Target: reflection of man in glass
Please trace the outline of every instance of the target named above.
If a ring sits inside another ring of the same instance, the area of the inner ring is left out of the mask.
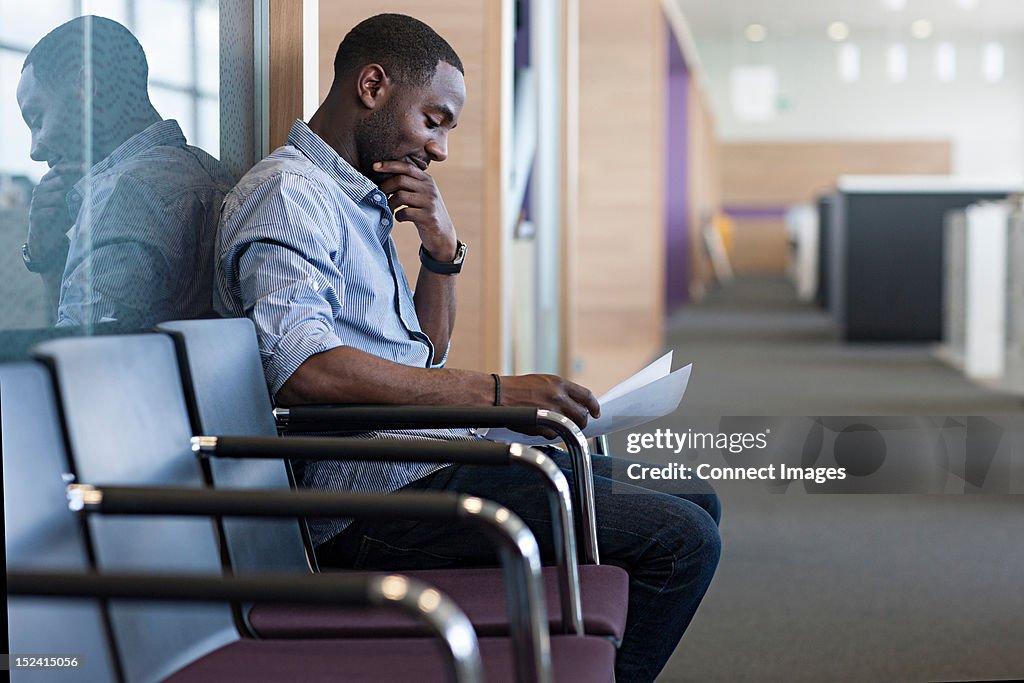
[[[18,104],[32,135],[31,158],[49,163],[50,169],[33,192],[28,239],[23,249],[27,268],[42,275],[57,309],[57,326],[74,326],[116,320],[129,327],[146,327],[162,320],[204,316],[212,311],[212,247],[222,199],[233,183],[218,161],[199,149],[188,145],[176,121],[162,119],[151,103],[147,91],[148,65],[141,45],[125,27],[108,19],[87,16],[74,19],[49,32],[27,55],[17,91]]]

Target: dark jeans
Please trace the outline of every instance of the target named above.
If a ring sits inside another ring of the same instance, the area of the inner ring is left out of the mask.
[[[633,683],[653,681],[675,649],[710,584],[721,551],[717,525],[720,517],[719,498],[705,481],[691,482],[689,493],[664,493],[625,484],[611,481],[613,458],[594,456],[597,533],[602,562],[622,567],[629,573],[629,597],[626,629],[616,662],[616,683]],[[478,530],[464,529],[455,534],[451,528],[433,523],[359,520],[316,550],[321,566],[390,570],[495,564],[497,552]],[[535,473],[519,467],[449,466],[402,489],[407,490],[455,491],[479,496],[505,505],[521,517],[535,534],[546,562],[551,561],[553,542],[547,493]],[[564,453],[550,448],[548,452],[569,477],[569,460]]]

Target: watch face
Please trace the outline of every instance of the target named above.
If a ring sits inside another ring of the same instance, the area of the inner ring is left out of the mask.
[[[22,245],[21,251],[23,263],[30,272],[39,272],[38,268],[38,264],[34,263],[31,257],[28,244],[26,243]]]

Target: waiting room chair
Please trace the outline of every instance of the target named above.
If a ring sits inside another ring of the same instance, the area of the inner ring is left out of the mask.
[[[52,341],[37,348],[36,353],[52,367],[58,384],[71,453],[82,481],[101,481],[118,484],[202,487],[200,468],[188,446],[191,431],[171,341],[159,334]],[[102,516],[89,518],[94,540],[122,539],[133,532],[151,543],[145,552],[111,556],[108,569],[130,568],[137,562],[152,563],[157,556],[170,563],[180,556],[180,550],[165,557],[176,533],[191,537],[212,534],[213,526],[208,520],[147,518],[143,532],[129,520]],[[251,514],[270,514],[264,506],[270,506],[276,516],[349,516],[366,511],[343,501],[361,499],[361,506],[376,505],[375,514],[406,517],[401,511],[388,511],[398,500],[393,496],[278,491],[261,493],[249,509]],[[577,637],[555,639],[552,658],[558,680],[588,680],[609,678],[614,656],[603,649],[605,640]],[[520,589],[513,593],[513,615],[543,614],[543,600],[539,586],[539,558],[528,552],[535,544],[523,525],[505,546],[507,556],[514,550],[523,551],[509,585]],[[530,628],[516,630],[519,680],[547,680],[546,630],[533,618],[518,615],[517,620]],[[252,492],[191,491],[200,500],[189,507],[140,508],[138,503],[116,507],[118,514],[167,513],[174,511],[194,515],[239,513],[233,506],[243,499],[252,499]],[[487,674],[508,681],[508,671],[501,668],[514,660],[507,639],[481,640]],[[518,520],[506,511],[489,509],[477,499],[462,497],[460,505],[465,517],[488,513],[492,519]],[[158,542],[151,532],[158,523],[161,528]],[[107,486],[103,505],[111,504],[110,490]],[[114,491],[122,500],[133,491]]]
[[[277,429],[284,433],[296,433],[444,428],[505,428],[521,431],[548,429],[562,439],[573,464],[575,509],[579,511],[581,555],[586,563],[599,564],[599,550],[597,545],[592,472],[587,441],[577,426],[566,417],[544,409],[497,407],[483,408],[460,406],[307,405],[288,408],[272,408]],[[190,363],[202,371],[197,375],[200,379],[212,376],[242,383],[243,391],[250,392],[258,385],[263,386],[262,394],[267,394],[254,327],[247,318],[236,319],[172,321],[159,324],[156,329],[170,334],[192,350]],[[239,418],[235,408],[218,408],[214,401],[200,402],[205,411],[216,417],[216,424],[234,424],[251,416],[243,412]],[[247,399],[242,404],[250,410],[270,405],[268,397],[259,404]],[[233,433],[217,429],[222,434]]]
[[[337,439],[292,437],[278,440],[253,326],[248,319],[181,321],[161,324],[157,329],[169,333],[175,340],[194,429],[200,435],[251,435],[265,438],[241,440],[223,437],[209,443],[222,456],[233,450],[251,455],[259,452],[271,457],[340,458],[336,449]],[[565,578],[552,569],[545,568],[548,604],[559,608],[549,610],[552,632],[571,632],[567,625],[578,619],[583,632],[621,641],[625,622],[629,579],[621,567],[584,565],[569,572],[578,576],[582,591],[572,593],[578,608],[566,602]],[[448,571],[411,571],[407,573],[449,592],[470,617],[480,634],[507,634],[507,617],[494,598],[501,576],[483,567],[454,574]],[[393,409],[388,406],[354,407],[348,428],[374,429],[373,416],[383,411],[390,427],[424,426],[431,415],[460,424],[474,424],[473,420],[508,425],[510,417],[521,427],[537,427],[537,410],[527,408],[443,409]],[[289,483],[280,465],[251,461],[233,462],[219,457],[210,459],[210,473],[215,486],[252,485],[253,477],[259,477],[263,486],[285,486]],[[270,554],[267,544],[296,546],[300,533],[294,527],[273,540],[267,535],[244,531],[247,521],[237,521],[235,528],[224,530],[231,553],[245,561],[253,551],[262,556]],[[257,632],[280,634],[302,634],[302,620],[273,607],[255,610],[249,615]],[[476,444],[434,442],[435,460],[451,461],[461,448],[495,448],[499,454],[510,447],[483,441]],[[337,635],[350,632],[352,615],[338,610],[319,614],[315,625]],[[400,635],[408,632],[409,621],[401,625],[394,614],[380,623],[381,634]],[[571,561],[571,553],[556,553],[556,561]],[[410,460],[411,445],[399,460]],[[493,462],[508,465],[498,457]]]
[[[34,363],[0,364],[0,436],[2,440],[6,558],[9,571],[54,571],[86,573],[89,567],[77,522],[67,509],[63,475],[67,470],[49,376],[45,369]],[[81,655],[93,680],[116,680],[116,667],[104,637],[105,625],[99,603],[78,601],[60,605],[11,597],[8,601],[9,652],[15,655],[53,653]],[[14,669],[11,676],[14,681],[82,680],[82,671]]]
[[[283,680],[301,672],[304,680],[334,680],[337,670],[364,680],[375,680],[387,668],[401,673],[393,657],[374,657],[395,643],[355,639],[338,643],[243,641],[231,636],[230,611],[192,605],[153,609],[153,601],[274,600],[343,604],[397,605],[424,619],[443,639],[452,658],[454,680],[472,683],[483,679],[478,648],[470,623],[445,596],[430,588],[400,576],[338,576],[316,581],[312,577],[270,576],[232,579],[194,574],[142,573],[97,574],[92,572],[81,522],[69,510],[64,486],[70,479],[49,373],[39,364],[23,363],[0,366],[0,417],[4,462],[4,493],[9,605],[9,652],[18,655],[50,653],[74,661],[74,666],[43,669],[14,667],[12,681],[142,681],[170,679],[189,683],[216,680]],[[420,666],[446,678],[444,659],[425,641],[403,645],[401,657],[410,656],[406,666]],[[143,630],[113,648],[111,636],[124,633],[103,608],[100,598],[138,599],[129,603],[118,601],[119,608],[131,615],[132,625]],[[136,491],[128,504],[145,506],[152,491]],[[105,562],[108,548],[99,545],[96,559]],[[184,622],[191,628],[185,633],[174,628]],[[203,546],[201,537],[189,549]]]

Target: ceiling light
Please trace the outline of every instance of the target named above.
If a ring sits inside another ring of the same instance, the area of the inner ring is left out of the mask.
[[[908,68],[908,53],[906,45],[899,43],[894,43],[887,48],[886,55],[886,67],[887,75],[890,81],[896,83],[906,81]]]
[[[984,79],[989,82],[997,82],[1003,79],[1005,71],[1005,50],[1002,44],[998,42],[989,42],[984,45],[982,49],[982,74]]]
[[[902,11],[906,6],[906,0],[882,0],[882,4],[883,4],[885,8],[891,11]]]
[[[859,80],[861,67],[860,58],[860,49],[855,43],[844,43],[838,47],[838,69],[840,79],[846,82],[855,82]]]
[[[956,0],[956,4],[962,9],[967,10],[973,10],[977,8],[980,0]]]
[[[927,39],[933,34],[934,30],[932,22],[926,19],[920,19],[913,22],[911,26],[911,33],[915,38],[922,39]]]
[[[761,42],[765,40],[767,32],[764,26],[760,24],[751,24],[745,29],[744,36],[751,42]]]
[[[949,42],[943,42],[937,46],[935,54],[935,61],[936,75],[939,80],[945,82],[950,82],[955,79],[956,71],[956,50],[954,45]]]
[[[836,42],[841,42],[849,37],[849,28],[845,22],[837,21],[830,24],[827,29],[827,33],[830,39]]]

